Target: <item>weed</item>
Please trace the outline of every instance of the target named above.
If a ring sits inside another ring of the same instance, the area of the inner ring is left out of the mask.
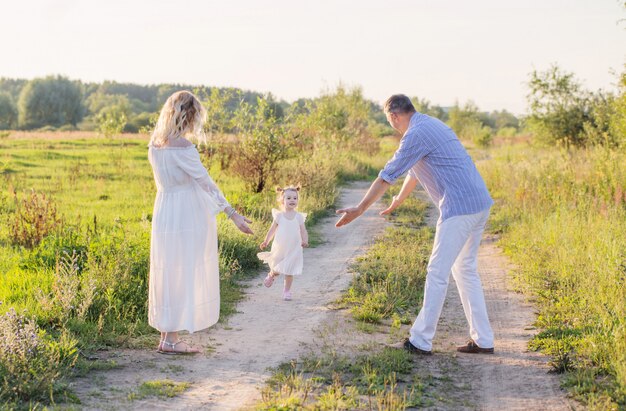
[[[57,341],[53,340],[47,333],[39,328],[33,321],[11,309],[0,318],[0,400],[5,402],[54,401],[55,396],[63,396],[65,389],[62,384],[66,373],[74,364],[77,358],[76,342],[64,335]]]
[[[16,211],[10,230],[12,244],[19,245],[31,249],[40,243],[43,238],[50,233],[59,228],[62,222],[61,218],[57,215],[57,211],[55,203],[50,197],[43,193],[39,193],[32,189],[30,194],[20,202],[15,194]]]

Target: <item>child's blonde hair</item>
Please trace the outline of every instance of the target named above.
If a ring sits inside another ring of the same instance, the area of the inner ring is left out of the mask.
[[[295,186],[291,185],[284,187],[277,186],[276,188],[277,198],[278,203],[282,206],[284,202],[284,193],[287,191],[294,191],[298,193],[298,196],[301,188],[300,184],[295,185]]]
[[[205,142],[206,138],[203,129],[206,116],[206,111],[196,96],[188,91],[179,91],[172,94],[166,101],[162,108],[156,125],[151,137],[150,143],[157,146],[161,146],[167,144],[170,139],[174,139],[184,136],[188,136],[192,139],[200,143]]]

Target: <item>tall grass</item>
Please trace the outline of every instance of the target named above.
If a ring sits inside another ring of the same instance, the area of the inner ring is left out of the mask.
[[[543,330],[530,345],[553,356],[552,363],[556,371],[567,372],[565,382],[576,396],[586,402],[591,408],[606,409],[626,407],[626,153],[597,148],[565,151],[517,146],[509,146],[492,150],[489,158],[478,165],[496,200],[490,229],[502,233],[501,244],[517,265],[516,276],[518,288],[535,296],[540,309],[537,325]]]

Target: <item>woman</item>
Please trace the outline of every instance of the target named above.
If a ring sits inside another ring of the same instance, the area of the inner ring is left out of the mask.
[[[209,327],[218,321],[220,308],[216,215],[224,211],[242,233],[253,234],[248,225],[251,221],[237,213],[228,203],[202,164],[196,146],[189,140],[204,141],[203,129],[206,113],[198,99],[189,91],[179,91],[169,97],[162,109],[150,142],[148,157],[153,170],[157,191],[153,212],[150,263],[149,298],[149,324],[162,332],[157,352],[168,354],[198,353],[200,350],[179,339],[178,332],[184,330],[191,333]]]

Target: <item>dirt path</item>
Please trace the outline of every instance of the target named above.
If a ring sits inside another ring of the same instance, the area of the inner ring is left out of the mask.
[[[536,332],[532,326],[535,316],[533,307],[525,301],[524,297],[511,291],[507,274],[508,262],[497,247],[493,236],[486,236],[483,240],[479,253],[479,271],[484,287],[488,311],[496,339],[495,343],[496,353],[492,355],[457,355],[454,350],[467,339],[467,328],[456,286],[452,277],[437,336],[434,342],[435,349],[455,358],[459,367],[457,375],[465,379],[470,386],[469,391],[477,408],[483,410],[566,410],[575,409],[576,405],[565,397],[565,392],[559,388],[559,376],[549,373],[548,359],[539,353],[527,351],[528,342]]]
[[[347,269],[351,260],[363,251],[386,226],[385,220],[377,216],[383,204],[377,204],[356,222],[338,230],[333,226],[336,219],[332,217],[320,222],[320,232],[326,242],[315,248],[305,250],[305,273],[294,281],[294,300],[286,303],[280,299],[282,286],[279,280],[270,290],[261,286],[262,276],[248,283],[247,298],[238,307],[240,313],[229,319],[228,323],[194,335],[193,339],[196,344],[205,346],[210,354],[193,357],[171,357],[138,350],[118,352],[115,359],[123,368],[92,373],[89,377],[78,381],[75,387],[85,409],[191,409],[236,410],[251,404],[260,398],[259,389],[270,374],[267,369],[325,345],[341,351],[351,351],[362,343],[389,344],[391,336],[385,333],[365,334],[354,330],[353,324],[346,312],[328,309],[328,304],[338,298],[351,279]],[[527,410],[531,409],[554,410],[574,409],[574,404],[566,399],[558,384],[558,377],[548,373],[547,359],[541,355],[527,351],[526,346],[533,333],[534,310],[521,296],[509,290],[507,276],[508,265],[492,237],[486,236],[480,249],[479,268],[485,291],[489,313],[496,337],[496,354],[491,356],[456,355],[455,346],[463,343],[467,337],[466,324],[456,287],[452,278],[442,316],[434,343],[435,356],[425,358],[422,367],[433,375],[443,375],[452,379],[451,389],[438,394],[452,400],[436,404],[435,409]],[[190,389],[180,396],[167,400],[154,398],[129,400],[129,396],[143,381],[166,379],[192,383]],[[341,205],[356,204],[367,190],[368,184],[356,184],[344,190],[340,200]]]
[[[337,299],[352,277],[347,271],[350,261],[374,240],[374,235],[381,232],[387,223],[376,214],[382,209],[378,206],[371,209],[359,219],[359,224],[352,224],[339,230],[334,227],[335,217],[327,218],[319,224],[324,244],[304,251],[305,266],[302,277],[294,279],[293,301],[286,302],[281,299],[283,281],[278,279],[270,290],[261,285],[262,276],[247,283],[247,298],[236,307],[241,312],[229,319],[227,325],[219,325],[207,331],[194,334],[192,339],[195,344],[207,347],[211,354],[192,357],[165,356],[149,351],[129,350],[116,353],[114,360],[123,367],[94,374],[77,382],[75,389],[85,409],[199,409],[234,410],[259,399],[259,389],[270,374],[267,369],[302,354],[308,344],[315,336],[315,331],[333,314],[326,304]],[[129,394],[145,381],[166,379],[182,382],[191,382],[192,386],[183,395],[167,400],[153,398],[128,400]],[[370,184],[360,183],[343,190],[339,203],[343,205],[357,204],[365,193]]]
[[[568,410],[576,408],[576,404],[565,397],[565,392],[560,388],[558,376],[549,373],[548,358],[538,353],[528,351],[527,346],[528,342],[536,332],[532,325],[536,317],[534,309],[521,294],[513,292],[508,273],[512,268],[508,260],[496,245],[497,237],[487,234],[483,238],[479,252],[478,270],[483,284],[489,317],[494,331],[496,353],[492,355],[463,355],[455,353],[456,346],[464,343],[468,337],[467,325],[455,282],[451,276],[446,300],[434,342],[434,350],[444,356],[453,357],[458,368],[453,375],[469,385],[468,395],[471,399],[469,408],[484,410]],[[428,221],[429,225],[433,226],[437,223],[431,206]]]

